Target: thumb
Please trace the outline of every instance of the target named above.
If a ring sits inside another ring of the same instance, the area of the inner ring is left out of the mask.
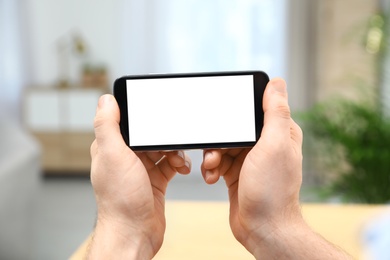
[[[108,94],[101,96],[99,100],[95,118],[94,120],[95,136],[98,147],[103,147],[110,150],[110,147],[117,147],[117,145],[125,144],[120,132],[119,121],[120,123],[120,113],[118,105],[115,98],[111,95]]]
[[[288,103],[288,98],[286,82],[280,78],[275,78],[269,82],[264,93],[263,100],[264,120],[264,124],[261,135],[261,140],[267,140],[267,142],[272,142],[276,145],[280,145],[284,142],[287,141],[286,138],[290,139],[291,116],[290,109]]]

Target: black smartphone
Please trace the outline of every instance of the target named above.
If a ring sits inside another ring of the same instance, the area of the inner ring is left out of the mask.
[[[127,145],[134,151],[145,151],[191,149],[231,148],[248,147],[254,146],[260,136],[264,118],[262,104],[263,94],[269,79],[266,73],[259,71],[235,71],[231,72],[214,72],[167,74],[153,74],[125,76],[117,79],[114,83],[114,95],[119,105],[120,111],[120,127],[122,135]]]

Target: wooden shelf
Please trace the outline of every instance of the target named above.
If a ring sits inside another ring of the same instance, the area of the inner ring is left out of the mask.
[[[90,153],[90,147],[94,139],[94,133],[73,132],[51,133],[35,132],[33,134],[37,139],[41,145],[42,149],[41,165],[45,173],[52,174],[77,174],[81,173],[89,175],[91,162]]]

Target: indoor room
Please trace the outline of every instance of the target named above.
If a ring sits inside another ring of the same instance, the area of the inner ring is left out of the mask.
[[[390,39],[390,0],[291,0],[224,0],[197,1],[191,0],[146,1],[124,0],[105,1],[99,0],[0,0],[0,259],[85,259],[99,214],[90,172],[98,172],[100,167],[91,167],[91,146],[95,139],[94,118],[101,105],[100,96],[112,93],[115,80],[128,75],[148,75],[172,73],[263,71],[271,78],[283,78],[287,84],[288,102],[292,118],[303,131],[301,185],[296,186],[303,218],[312,230],[356,259],[389,259],[390,233],[390,69],[389,43]],[[153,259],[256,259],[234,236],[229,226],[229,195],[225,176],[206,184],[202,149],[191,146],[181,158],[192,162],[190,174],[176,174],[166,189],[165,200],[166,229],[163,244]],[[205,115],[219,107],[207,98],[208,90],[197,98],[187,92],[186,100],[165,106],[163,102],[148,121],[161,133],[159,122],[168,121],[176,128],[181,124],[196,132],[206,128],[191,118],[182,119],[191,110]],[[232,112],[226,112],[227,123],[240,129],[240,124],[234,125]],[[161,152],[162,163],[171,163],[169,153]],[[226,147],[219,146],[221,153],[230,153]],[[149,106],[140,101],[141,110]],[[288,188],[274,191],[283,194]],[[170,119],[168,114],[182,115]],[[109,177],[104,185],[110,186]],[[157,168],[160,160],[154,160]]]

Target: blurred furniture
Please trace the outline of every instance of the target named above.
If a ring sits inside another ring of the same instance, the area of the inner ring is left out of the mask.
[[[163,246],[154,259],[255,259],[246,250],[243,246],[236,241],[231,232],[228,220],[229,208],[228,202],[184,202],[168,201],[166,204],[166,211],[167,227]],[[312,228],[331,242],[341,247],[357,259],[361,259],[364,255],[360,239],[362,229],[367,222],[379,213],[390,210],[390,206],[381,206],[330,204],[303,204],[302,209],[303,215]],[[88,244],[91,238],[89,237],[72,256],[71,259],[84,259]]]
[[[5,120],[0,118],[0,231],[0,259],[29,259],[33,239],[32,232],[32,211],[34,195],[39,188],[40,158],[40,151],[38,143],[16,123],[9,120]]]
[[[65,89],[53,88],[28,88],[25,94],[24,113],[24,121],[27,128],[38,140],[42,147],[42,167],[45,174],[89,174],[90,168],[90,146],[94,139],[93,125],[93,121],[99,97],[105,92],[104,89],[94,88],[75,88],[70,87]]]

